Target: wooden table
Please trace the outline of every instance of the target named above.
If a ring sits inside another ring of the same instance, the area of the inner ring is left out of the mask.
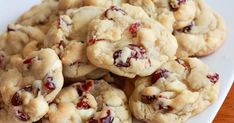
[[[234,123],[234,85],[233,85],[230,92],[229,93],[225,101],[217,115],[213,122],[214,123]]]

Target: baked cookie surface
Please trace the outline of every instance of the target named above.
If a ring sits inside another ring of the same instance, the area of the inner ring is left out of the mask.
[[[135,81],[135,89],[130,99],[130,108],[134,116],[138,119],[146,122],[171,123],[183,123],[189,118],[203,111],[217,99],[219,91],[219,75],[211,71],[206,64],[195,58],[187,58],[185,59],[178,59],[174,61],[171,61],[165,64],[153,74],[149,77],[141,78]]]
[[[24,59],[20,57],[15,56],[11,63],[12,67],[2,74],[1,79],[0,87],[0,91],[1,95],[4,95],[3,101],[6,106],[8,110],[9,116],[13,116],[17,118],[16,119],[27,122],[33,122],[37,121],[45,115],[48,111],[49,107],[48,103],[52,102],[55,97],[61,89],[63,85],[62,64],[58,57],[54,51],[50,49],[41,49],[43,50],[33,52],[28,56]]]
[[[88,24],[94,19],[102,14],[103,9],[99,7],[92,6],[88,6],[86,7],[82,7],[78,9],[72,9],[67,11],[65,15],[61,15],[57,21],[55,21],[53,25],[49,31],[44,42],[44,47],[51,48],[56,51],[56,52],[59,56],[62,62],[63,66],[63,73],[65,77],[66,78],[74,80],[79,80],[79,81],[87,79],[99,79],[99,78],[107,73],[107,71],[98,68],[90,63],[87,58],[86,53],[86,49],[87,45],[86,43],[87,31]]]
[[[173,33],[177,39],[179,47],[177,54],[178,57],[197,56],[203,56],[208,55],[216,51],[223,43],[226,37],[226,28],[222,18],[206,5],[206,3],[202,0],[148,0],[130,0],[131,4],[142,7],[147,13],[151,17],[157,20]]]
[[[102,80],[89,80],[84,83],[77,83],[72,85],[68,87],[63,88],[59,95],[55,99],[54,103],[50,104],[50,109],[47,116],[41,121],[44,123],[58,123],[62,122],[71,123],[97,123],[101,122],[102,123],[132,123],[131,115],[128,108],[127,101],[126,97],[122,91],[110,85],[106,82]]]
[[[89,26],[88,37],[87,41],[88,45],[87,50],[87,55],[90,62],[99,67],[109,70],[114,73],[118,75],[133,78],[137,75],[142,76],[146,76],[151,74],[163,63],[169,60],[169,59],[173,59],[177,49],[177,44],[176,40],[163,26],[152,19],[150,19],[146,13],[140,8],[128,4],[124,4],[120,7],[116,6],[112,6],[105,11],[101,17],[92,21]]]

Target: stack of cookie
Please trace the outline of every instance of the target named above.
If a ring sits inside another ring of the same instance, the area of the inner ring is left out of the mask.
[[[193,116],[203,111],[217,99],[219,91],[219,74],[210,70],[208,66],[196,57],[206,56],[216,51],[223,43],[225,39],[226,29],[222,18],[213,11],[201,0],[85,0],[45,0],[40,4],[35,6],[25,13],[13,24],[9,25],[6,32],[0,36],[0,123],[30,123],[34,122],[43,123],[132,123],[134,118],[138,120],[150,123],[183,123]]]

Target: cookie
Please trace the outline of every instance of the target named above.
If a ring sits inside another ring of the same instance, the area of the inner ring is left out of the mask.
[[[57,18],[58,10],[58,1],[56,0],[44,0],[39,4],[34,6],[29,10],[21,15],[18,19],[16,23],[24,25],[27,25],[37,27],[44,31],[46,33],[51,25],[52,22]]]
[[[132,123],[131,115],[128,109],[127,101],[126,97],[122,91],[110,85],[106,82],[102,80],[89,80],[84,83],[77,83],[72,85],[68,87],[63,88],[52,104],[50,104],[50,108],[48,113],[42,121],[42,123],[58,123],[62,122],[71,123],[99,123],[97,122],[107,123],[111,122],[116,123]]]
[[[5,52],[6,54],[11,55],[17,54],[22,52],[23,49],[26,44],[31,41],[34,40],[41,42],[44,40],[45,36],[45,34],[39,29],[35,27],[30,26],[26,26],[18,24],[11,24],[9,25],[8,26],[7,31],[0,36],[0,50]]]
[[[156,0],[158,1],[150,0],[130,0],[130,3],[137,6],[141,6],[147,13],[151,17],[158,21],[174,34],[177,39],[179,46],[177,54],[178,57],[199,56],[203,56],[208,55],[216,51],[220,47],[221,47],[225,39],[226,35],[226,28],[223,19],[206,5],[203,0]]]
[[[87,52],[88,59],[96,66],[106,69],[118,75],[133,78],[137,75],[142,76],[146,76],[151,74],[162,64],[171,59],[173,59],[177,49],[177,42],[175,38],[160,24],[152,19],[150,19],[146,13],[140,7],[136,7],[128,4],[124,4],[120,7],[116,6],[112,6],[103,12],[101,17],[92,21],[89,26],[88,36],[87,43],[88,43]]]
[[[188,25],[183,28],[176,30],[175,30],[174,34],[177,39],[179,46],[177,54],[177,56],[181,57],[192,56],[205,56],[210,54],[216,51],[221,47],[224,42],[226,38],[227,31],[225,23],[223,19],[216,13],[209,8],[203,0],[195,0],[196,6],[196,16],[192,22]]]
[[[66,11],[67,15],[61,15],[59,18],[53,25],[49,31],[44,42],[45,47],[54,49],[58,55],[59,55],[63,65],[63,73],[66,79],[67,78],[75,81],[79,80],[79,81],[87,79],[99,79],[99,78],[107,73],[108,72],[101,69],[99,69],[90,63],[87,58],[86,53],[86,49],[87,45],[85,41],[86,41],[87,33],[87,27],[91,20],[102,14],[103,9],[98,7],[90,6],[86,7],[82,7],[78,9],[74,9]]]
[[[64,10],[74,8],[78,8],[84,6],[95,6],[104,7],[108,7],[112,5],[120,5],[122,3],[126,2],[126,0],[59,0],[58,7],[59,10]]]
[[[135,81],[135,89],[129,101],[130,103],[130,108],[134,116],[138,119],[146,122],[163,123],[182,123],[191,117],[203,111],[217,99],[219,91],[219,75],[211,71],[208,66],[201,61],[196,58],[188,58],[184,59],[179,59],[166,63],[159,69],[153,74],[149,77],[139,78]]]
[[[21,121],[33,122],[37,121],[41,118],[47,113],[49,109],[49,105],[48,103],[52,102],[55,97],[61,89],[63,85],[62,64],[58,57],[54,51],[50,49],[41,49],[43,50],[33,52],[25,58],[15,56],[12,61],[12,67],[5,72],[3,74],[1,78],[0,91],[1,95],[4,95],[3,102],[8,108],[8,113],[10,112],[9,116],[13,116],[17,119]]]

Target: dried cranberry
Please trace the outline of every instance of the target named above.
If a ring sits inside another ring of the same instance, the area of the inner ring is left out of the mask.
[[[32,86],[30,85],[26,86],[22,89],[29,92],[32,92]]]
[[[149,96],[142,95],[141,99],[142,101],[143,102],[147,104],[149,104],[154,101],[158,99],[157,98],[155,95]]]
[[[118,67],[128,67],[132,64],[130,64],[130,60],[133,58],[137,60],[138,59],[146,59],[148,58],[146,52],[146,51],[142,46],[133,44],[129,44],[128,47],[130,50],[131,48],[131,56],[129,56],[125,62],[124,62],[118,59],[120,58],[122,54],[122,50],[117,50],[116,53],[115,51],[113,55],[114,61],[114,65]],[[150,64],[150,60],[148,60],[149,62]]]
[[[216,84],[214,83],[218,82],[219,78],[219,74],[215,73],[213,74],[207,75],[207,77],[210,81],[211,83]]]
[[[88,45],[92,45],[99,41],[102,41],[106,39],[91,39],[89,40],[88,41]]]
[[[122,53],[122,50],[116,50],[118,51],[114,52],[113,56],[114,60],[114,65],[118,67],[129,67],[130,65],[130,63],[131,57],[128,57],[126,61],[126,62],[116,60],[120,57],[121,57]]]
[[[94,119],[95,118],[90,118],[88,121],[88,123],[98,123],[98,120]]]
[[[77,85],[76,89],[79,96],[82,96],[83,94],[83,90],[80,85]]]
[[[24,60],[23,63],[24,64],[28,64],[28,65],[32,64],[34,57],[33,58],[29,58]]]
[[[112,123],[114,119],[111,115],[111,111],[109,109],[107,112],[107,116],[100,119],[101,123]]]
[[[81,99],[77,104],[77,108],[85,109],[89,109],[90,107],[90,106],[86,100],[85,99],[85,98]]]
[[[87,92],[88,91],[91,89],[94,83],[94,81],[93,80],[89,80],[87,81],[85,82],[87,83],[82,84],[82,89]]]
[[[160,69],[155,72],[154,73],[152,77],[152,83],[154,84],[156,82],[161,78],[167,78],[168,77],[168,73],[169,71],[165,69]]]
[[[6,65],[6,61],[4,53],[0,52],[0,69],[5,69]]]
[[[54,81],[53,78],[54,77],[47,77],[45,82],[44,85],[46,89],[51,90],[49,91],[55,90],[56,87],[53,81]]]
[[[22,121],[28,121],[30,118],[31,117],[27,114],[21,111],[17,111],[16,113],[16,117]]]
[[[138,22],[136,23],[131,24],[129,28],[129,32],[131,33],[132,37],[136,37],[138,30],[141,25],[142,24]]]
[[[170,1],[169,4],[172,11],[177,11],[179,9],[180,5],[185,3],[187,1],[185,0],[175,0],[177,1],[174,0],[172,1]]]
[[[163,104],[161,103],[159,103],[159,108],[160,112],[164,114],[169,112],[173,110],[174,109],[170,106],[163,106]]]
[[[191,31],[193,26],[194,26],[194,22],[191,23],[183,28],[178,30],[180,32],[182,32],[187,33]]]
[[[111,7],[107,9],[104,13],[104,16],[107,17],[108,17],[108,12],[110,11],[114,11],[122,13],[124,15],[128,14],[124,11],[124,10],[119,7],[115,6],[111,6]]]
[[[20,96],[18,92],[16,92],[13,96],[11,100],[11,104],[14,106],[18,106],[23,104],[23,101]]]

